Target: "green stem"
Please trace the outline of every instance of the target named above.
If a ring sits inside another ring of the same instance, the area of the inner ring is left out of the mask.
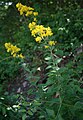
[[[51,57],[53,62],[53,67],[55,67],[54,59],[52,51],[52,48],[50,48]]]
[[[55,120],[57,119],[60,112],[60,111],[62,104],[62,100],[60,94],[59,96],[60,103],[59,107]]]
[[[1,60],[0,59],[0,63],[4,61],[4,60],[8,60],[6,59],[12,58],[12,56],[10,56],[5,58]]]
[[[57,114],[55,119],[57,119],[62,105],[62,100],[60,94],[59,95],[60,105],[59,106]],[[55,62],[54,58],[54,54],[52,52],[52,47],[50,50],[51,56],[53,63],[54,69],[55,67],[56,66],[54,62]],[[60,83],[59,84],[59,79],[58,82],[58,87]]]

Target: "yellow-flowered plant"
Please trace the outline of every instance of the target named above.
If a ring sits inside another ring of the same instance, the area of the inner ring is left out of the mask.
[[[33,21],[28,24],[28,26],[31,32],[31,35],[34,37],[36,42],[41,43],[41,41],[48,37],[53,35],[53,33],[50,27],[44,27],[43,25],[39,25],[37,24],[37,20],[35,16],[39,15],[38,14],[38,12],[34,12],[34,8],[28,7],[25,5],[20,4],[22,3],[17,3],[16,6],[17,7],[19,12],[20,12],[20,15],[24,15],[23,14],[26,16],[33,15],[34,17]],[[48,48],[51,46],[54,46],[56,43],[57,42],[52,40],[48,42],[49,41],[45,40],[45,44],[47,44],[43,47]]]
[[[36,21],[37,23],[37,19],[35,17],[33,20],[33,22],[29,23],[29,25],[28,26],[31,32],[31,34],[35,39],[35,41],[40,43],[42,39],[44,39],[49,36],[52,36],[53,35],[52,31],[50,27],[45,27],[42,25],[37,25]],[[34,12],[34,8],[30,7],[25,6],[27,5],[22,5],[21,3],[17,3],[16,6],[17,7],[19,12],[20,12],[20,16],[21,15],[25,14],[23,15],[28,16],[33,15],[34,17],[37,16],[38,14],[38,12]]]
[[[13,57],[25,58],[24,57],[22,54],[23,53],[19,54],[17,53],[22,50],[19,48],[15,45],[16,46],[12,45],[9,41],[9,43],[5,43],[5,47],[7,50],[7,52],[10,52]]]
[[[21,15],[25,14],[23,15],[28,16],[32,15],[37,16],[38,14],[38,12],[34,12],[34,8],[30,7],[25,6],[27,5],[22,5],[21,3],[17,3],[16,6],[17,7],[19,12],[20,12],[20,16]]]

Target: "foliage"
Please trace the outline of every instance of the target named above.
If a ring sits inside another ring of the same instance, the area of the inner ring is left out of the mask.
[[[83,92],[81,88],[80,89],[81,84],[82,84],[80,80],[82,78],[81,74],[82,75],[82,52],[78,53],[77,48],[79,48],[82,42],[82,34],[76,34],[78,30],[79,29],[79,32],[82,33],[82,20],[81,13],[80,9],[73,9],[71,6],[71,9],[65,9],[62,11],[58,11],[57,14],[53,15],[52,14],[51,20],[48,19],[46,20],[51,22],[47,22],[49,23],[53,28],[55,34],[56,33],[53,37],[54,40],[55,38],[58,42],[55,49],[54,45],[52,48],[48,48],[47,50],[43,51],[44,53],[43,58],[45,55],[45,58],[47,66],[48,72],[46,73],[48,77],[47,80],[47,82],[41,85],[41,84],[38,85],[37,96],[37,102],[40,103],[39,107],[37,108],[39,119],[53,120],[65,119],[63,120],[69,119],[67,120],[73,119],[71,120],[77,119],[81,120],[83,119],[82,112],[83,111],[82,106],[82,94]],[[78,29],[76,26],[76,25],[80,26],[79,27]],[[71,16],[72,11],[73,11],[73,15]],[[53,25],[53,19],[55,23]],[[80,25],[79,25],[79,21],[80,21]],[[68,15],[67,13],[68,10]],[[80,118],[79,116],[80,113]],[[77,17],[76,15],[77,13]],[[73,31],[74,29],[74,33]]]
[[[37,3],[34,4],[34,6],[39,13],[39,15],[35,17],[37,21],[33,23],[34,18],[33,14],[31,14],[32,16],[28,18],[23,16],[22,16],[18,19],[20,19],[22,24],[19,26],[19,30],[17,29],[14,34],[13,36],[15,40],[13,42],[17,44],[19,48],[22,48],[22,51],[25,56],[25,59],[21,61],[19,59],[13,58],[7,59],[4,63],[4,56],[7,57],[6,56],[10,57],[6,52],[4,53],[6,54],[2,56],[2,60],[0,66],[2,68],[4,68],[0,70],[1,77],[1,81],[3,78],[3,81],[8,79],[12,80],[13,76],[13,74],[16,75],[17,72],[22,63],[26,64],[23,67],[25,72],[28,72],[26,78],[27,76],[27,79],[31,84],[35,86],[36,90],[32,89],[27,93],[35,95],[35,98],[29,101],[27,101],[25,97],[21,95],[5,95],[1,95],[0,99],[0,114],[1,112],[0,119],[4,120],[6,115],[6,119],[11,120],[12,117],[16,116],[17,117],[12,119],[16,120],[15,119],[19,120],[20,119],[25,120],[29,119],[34,120],[34,119],[43,120],[82,120],[83,118],[82,111],[83,113],[83,95],[82,97],[83,92],[82,85],[83,87],[82,76],[82,72],[83,68],[82,63],[82,55],[83,55],[82,51],[83,47],[82,43],[83,33],[82,35],[83,29],[83,18],[82,14],[83,10],[79,7],[77,3],[69,2],[72,4],[63,4],[64,2],[53,11],[52,5],[54,8],[55,6],[56,5],[53,6],[54,1],[52,0],[49,5],[49,1],[47,0],[48,3],[46,8],[46,1],[43,1],[43,7],[47,9],[44,12],[43,9],[39,9],[39,6],[42,6]],[[2,94],[3,90],[2,86],[5,86],[1,84],[0,89],[1,94]],[[21,12],[25,14],[26,10],[22,11]],[[34,34],[32,34],[32,31],[34,31]],[[7,66],[12,66],[8,68],[7,67]],[[44,71],[44,77],[43,74],[43,69]],[[4,49],[5,48],[1,48],[1,50]],[[10,100],[11,104],[8,102]],[[20,101],[17,99],[20,98]],[[48,9],[49,6],[49,11]],[[29,29],[28,27],[29,24]],[[46,33],[48,32],[49,34]],[[12,72],[10,71],[13,70]],[[7,110],[10,109],[9,111]]]

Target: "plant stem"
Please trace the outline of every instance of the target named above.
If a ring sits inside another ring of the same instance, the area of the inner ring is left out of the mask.
[[[10,56],[5,58],[1,60],[0,59],[0,63],[4,61],[4,60],[8,60],[6,59],[12,58],[12,56]]]

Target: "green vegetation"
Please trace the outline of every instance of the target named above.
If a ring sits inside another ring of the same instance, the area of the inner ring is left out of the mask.
[[[9,0],[0,1],[0,60],[0,120],[83,120],[83,78],[82,74],[83,68],[83,61],[82,63],[83,55],[83,45],[82,41],[83,37],[83,4],[82,0],[66,0],[50,0],[52,1],[46,0],[29,0],[27,1],[23,0],[22,3],[16,4],[20,1]]]

